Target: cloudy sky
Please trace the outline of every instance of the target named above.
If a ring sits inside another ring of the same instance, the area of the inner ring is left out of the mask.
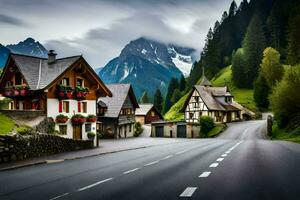
[[[85,0],[0,0],[0,42],[4,45],[16,43],[23,40],[28,37],[32,37],[40,42],[48,49],[55,49],[59,54],[59,56],[68,56],[76,54],[83,54],[84,56],[93,67],[103,66],[111,59],[118,56],[123,47],[130,41],[142,36],[148,37],[152,39],[164,42],[168,42],[201,50],[204,44],[204,40],[209,27],[213,26],[214,22],[220,19],[222,12],[228,9],[232,0]],[[239,4],[240,0],[235,1]]]

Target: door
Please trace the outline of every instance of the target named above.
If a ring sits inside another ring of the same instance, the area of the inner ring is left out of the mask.
[[[186,125],[178,125],[177,128],[177,137],[180,138],[186,138],[187,137],[186,134]]]
[[[156,131],[156,137],[164,137],[164,127],[162,126],[157,126],[155,127]]]
[[[227,122],[231,122],[232,121],[232,117],[231,112],[227,112]]]
[[[74,125],[73,128],[73,139],[77,140],[81,140],[82,138],[82,125]]]

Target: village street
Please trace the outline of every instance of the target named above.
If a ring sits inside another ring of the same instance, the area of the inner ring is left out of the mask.
[[[0,199],[96,199],[141,199],[145,200],[164,199],[179,199],[188,197],[194,199],[297,199],[300,194],[299,186],[300,176],[300,145],[281,141],[268,141],[264,136],[265,121],[250,121],[230,124],[228,129],[220,136],[214,139],[171,139],[163,138],[159,140],[176,140],[176,142],[169,143],[138,149],[49,164],[45,164],[4,171],[0,171]]]

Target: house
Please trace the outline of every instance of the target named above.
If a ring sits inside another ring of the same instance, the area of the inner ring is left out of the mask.
[[[87,134],[89,131],[96,132],[96,112],[97,98],[102,97],[111,96],[111,92],[104,84],[82,56],[76,56],[57,59],[55,51],[50,50],[47,58],[43,58],[16,54],[10,54],[7,62],[4,68],[0,81],[0,92],[3,96],[13,99],[8,108],[13,111],[42,111],[49,119],[55,121],[55,130],[59,131],[62,137],[71,138],[78,140],[83,140],[88,139]]]
[[[163,117],[157,110],[154,106],[153,104],[139,104],[139,108],[137,108],[135,115],[135,117],[136,121],[141,123],[142,124],[150,124],[150,123],[163,120]]]
[[[213,118],[215,122],[220,123],[224,123],[241,120],[242,118],[241,113],[241,109],[237,108],[236,103],[233,99],[233,95],[230,92],[226,86],[222,87],[212,87],[212,85],[204,75],[202,81],[200,85],[195,85],[192,91],[190,92],[188,97],[184,104],[182,110],[185,114],[185,121],[189,123],[198,123],[201,116],[209,116]]]
[[[123,138],[132,137],[134,134],[135,112],[139,106],[133,90],[130,84],[111,84],[107,85],[108,89],[112,92],[112,97],[102,97],[98,99],[98,103],[97,114],[98,120],[101,124],[99,130],[104,133],[105,137],[118,138]]]

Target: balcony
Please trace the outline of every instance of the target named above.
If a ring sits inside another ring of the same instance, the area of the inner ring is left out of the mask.
[[[74,90],[74,99],[81,100],[87,99],[86,98],[87,94],[89,93],[89,89],[85,87],[81,87],[77,86]]]
[[[30,88],[29,87],[25,85],[14,85],[16,86],[12,86],[5,88],[4,96],[10,98],[19,97],[23,97],[28,96],[32,94],[32,91],[28,89]]]
[[[69,86],[62,85],[58,85],[57,88],[57,95],[59,99],[72,99],[73,97],[73,88]]]

